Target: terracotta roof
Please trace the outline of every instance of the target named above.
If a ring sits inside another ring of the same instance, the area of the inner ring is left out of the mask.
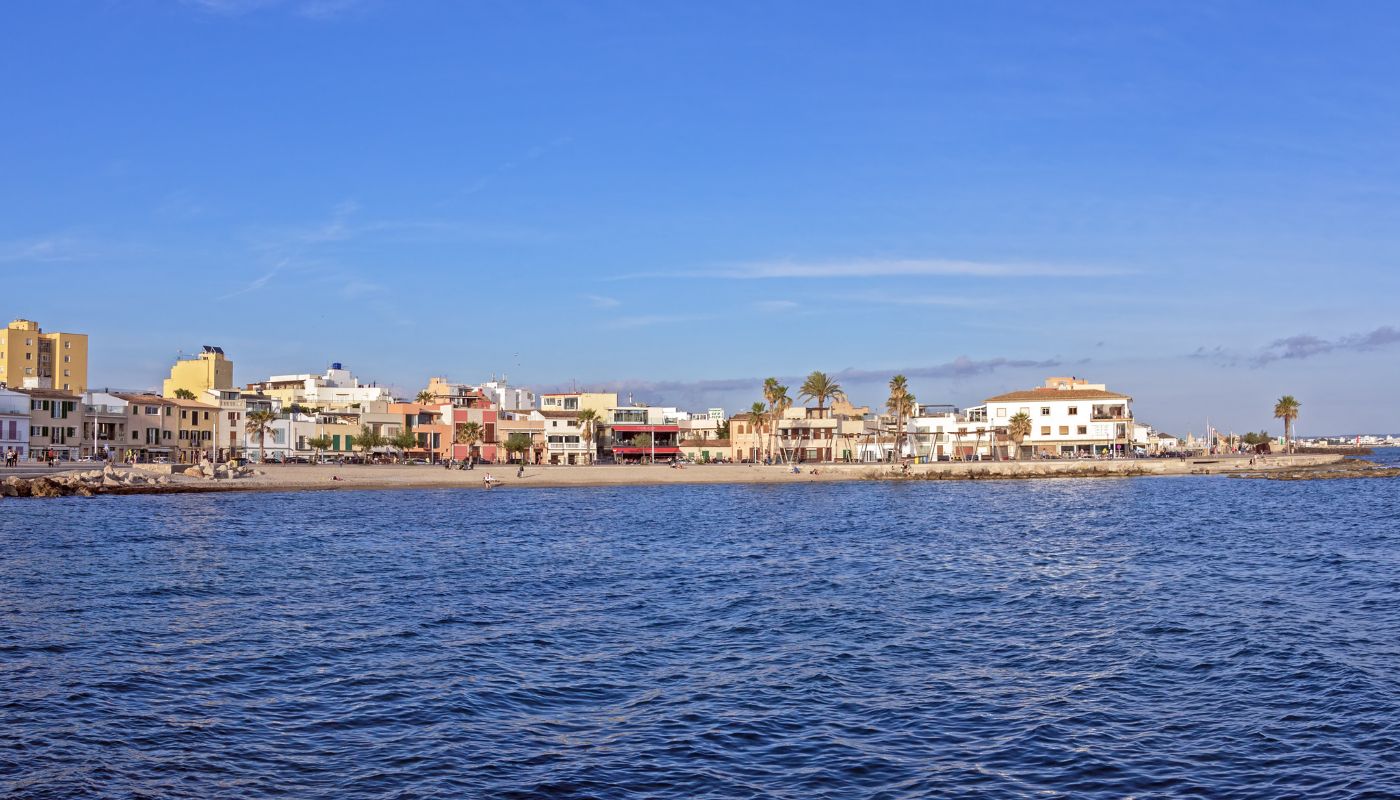
[[[577,419],[577,412],[571,411],[539,410],[536,412],[547,418],[568,419]]]
[[[173,402],[157,395],[141,393],[134,393],[112,392],[113,396],[126,401],[150,405],[172,405]]]
[[[43,398],[73,400],[80,399],[80,396],[72,393],[59,390],[40,388],[10,387],[13,391],[22,392],[33,397]]]
[[[1078,389],[1064,390],[1049,388],[1039,388],[1027,391],[1012,392],[988,398],[984,402],[988,403],[999,402],[1028,402],[1041,401],[1131,399],[1127,395],[1107,391]]]

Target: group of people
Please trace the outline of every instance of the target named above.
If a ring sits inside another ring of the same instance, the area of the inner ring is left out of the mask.
[[[17,467],[20,456],[20,452],[15,448],[11,447],[6,450],[4,454],[4,462],[6,467]]]

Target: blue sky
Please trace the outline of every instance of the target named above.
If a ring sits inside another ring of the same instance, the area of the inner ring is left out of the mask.
[[[880,402],[889,373],[907,371],[920,401],[966,404],[1061,373],[1087,377],[1134,394],[1140,416],[1168,430],[1275,427],[1268,410],[1285,391],[1303,400],[1302,433],[1400,429],[1400,50],[1400,12],[1387,3],[687,3],[643,2],[459,3],[322,0],[60,1],[9,7],[0,64],[0,268],[4,313],[90,334],[95,385],[155,386],[178,352],[218,343],[234,357],[239,382],[343,361],[363,377],[416,390],[431,373],[475,381],[500,372],[531,386],[616,385],[654,402],[739,410],[757,399],[760,378],[837,371],[857,402]]]

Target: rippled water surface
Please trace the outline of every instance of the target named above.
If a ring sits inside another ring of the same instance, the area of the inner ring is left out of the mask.
[[[1288,482],[1176,479],[475,491],[397,491],[100,498],[0,503],[0,795],[7,797],[935,797],[1400,797],[1400,481]]]

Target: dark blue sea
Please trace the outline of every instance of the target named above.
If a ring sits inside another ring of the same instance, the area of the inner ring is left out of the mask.
[[[0,795],[9,798],[1158,798],[1388,798],[1400,796],[1400,480],[1286,482],[1182,478],[482,491],[391,491],[163,496],[0,502]]]

